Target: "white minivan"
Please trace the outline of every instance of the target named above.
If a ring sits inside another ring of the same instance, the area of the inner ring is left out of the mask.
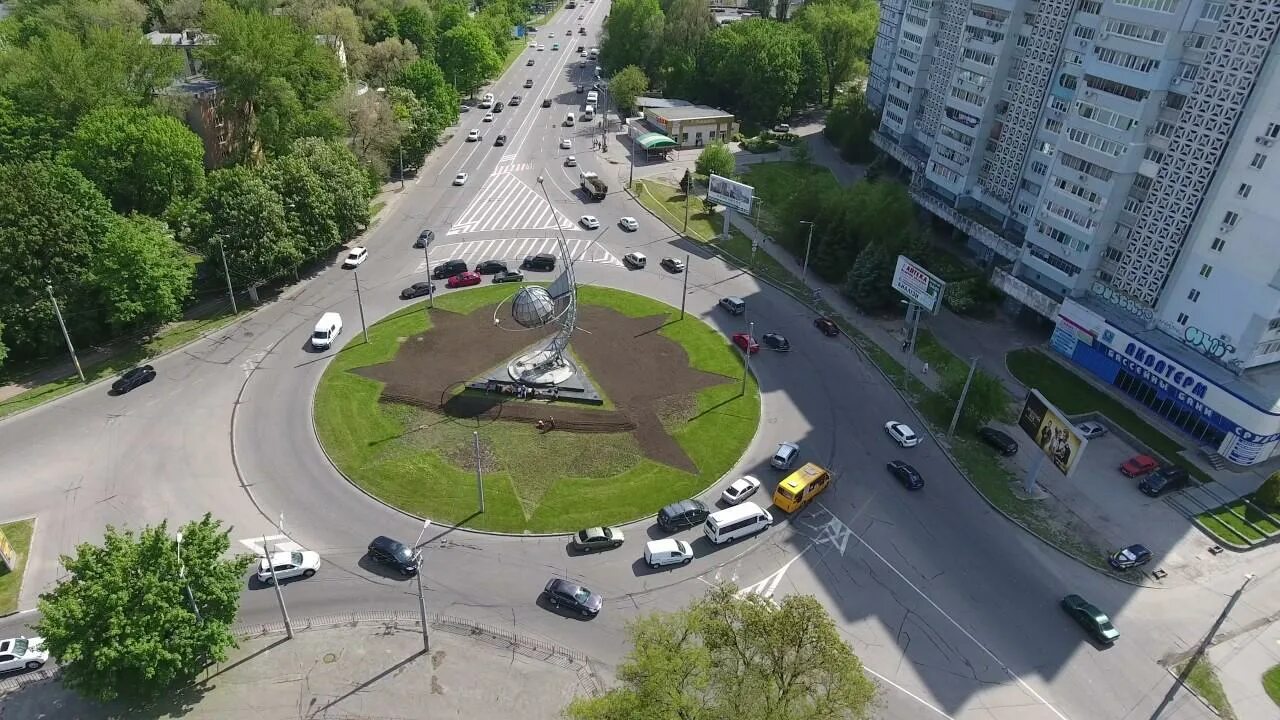
[[[585,106],[582,117],[583,121],[589,121],[593,120],[595,112],[593,105],[589,104]]]
[[[314,348],[320,350],[328,349],[342,330],[342,320],[339,313],[333,312],[328,312],[323,314],[314,329],[311,338],[311,343]]]
[[[567,113],[564,120],[564,126],[575,126],[575,117],[573,113]]]
[[[598,93],[594,90],[587,93],[586,100],[587,104],[593,105],[597,104],[598,98]]]
[[[711,542],[718,544],[729,542],[763,531],[772,525],[773,519],[771,515],[753,502],[746,502],[736,506],[710,514],[704,524],[704,533]]]

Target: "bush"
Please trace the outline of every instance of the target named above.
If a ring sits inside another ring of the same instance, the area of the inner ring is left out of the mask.
[[[741,144],[743,148],[750,152],[757,153],[763,153],[774,152],[780,149],[779,143],[768,137],[764,133],[760,136],[744,140]]]
[[[1265,509],[1275,512],[1280,512],[1280,470],[1269,476],[1253,495],[1254,502]]]

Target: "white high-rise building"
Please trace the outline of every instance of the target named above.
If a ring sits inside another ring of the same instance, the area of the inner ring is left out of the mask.
[[[911,171],[911,194],[918,203],[962,232],[975,252],[993,266],[992,282],[1009,296],[1057,323],[1054,349],[1143,403],[1196,440],[1209,453],[1244,466],[1280,453],[1280,156],[1280,116],[1280,62],[1275,51],[1280,19],[1280,0],[883,0],[867,98],[882,116],[874,142]]]

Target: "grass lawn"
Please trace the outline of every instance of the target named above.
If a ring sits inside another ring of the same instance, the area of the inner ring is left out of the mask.
[[[1277,518],[1266,514],[1245,503],[1243,497],[1233,502],[1197,515],[1197,519],[1204,523],[1206,519],[1212,519],[1218,524],[1226,526],[1235,532],[1225,532],[1222,537],[1233,540],[1238,535],[1252,542],[1259,542],[1270,536],[1280,533],[1280,525]],[[1260,533],[1239,517],[1236,513],[1244,517],[1264,532]]]
[[[0,529],[4,534],[18,557],[17,567],[11,571],[0,574],[0,616],[13,612],[18,610],[18,600],[35,521],[33,518],[4,524],[0,524]]]
[[[1035,349],[1021,349],[1010,352],[1006,357],[1007,366],[1012,374],[1025,385],[1039,390],[1049,401],[1069,415],[1099,411],[1170,461],[1175,461],[1182,449],[1180,444],[1148,423],[1130,409]],[[1201,482],[1209,482],[1210,478],[1195,465],[1185,464],[1187,471]]]
[[[1200,658],[1195,664],[1185,682],[1190,687],[1195,691],[1226,720],[1234,720],[1235,716],[1220,682],[1213,667],[1206,658]],[[1180,677],[1187,664],[1183,663],[1175,669]]]
[[[356,483],[382,500],[417,515],[474,528],[508,532],[563,532],[590,525],[621,523],[651,514],[667,503],[699,494],[735,464],[757,429],[760,411],[758,390],[752,378],[746,396],[739,396],[739,383],[729,382],[702,390],[694,396],[682,415],[663,419],[669,431],[700,470],[696,476],[643,458],[630,433],[538,433],[527,424],[458,422],[419,408],[377,402],[382,384],[347,371],[393,359],[401,342],[428,329],[428,320],[419,303],[370,327],[368,344],[356,338],[338,354],[325,373],[315,397],[315,424],[322,443],[333,461]],[[718,333],[699,321],[688,318],[664,326],[661,333],[686,348],[692,367],[732,378],[742,373],[740,358]],[[606,306],[629,317],[663,314],[678,319],[678,310],[643,296],[586,286],[579,291],[580,303]],[[492,304],[512,293],[511,288],[488,286],[438,297],[436,307],[464,314]],[[482,456],[493,469],[484,475],[486,512],[478,517],[471,432],[481,432]]]
[[[1280,664],[1274,666],[1264,673],[1261,679],[1265,692],[1276,705],[1280,707]]]
[[[917,355],[925,362],[929,364],[931,372],[935,372],[944,379],[944,388],[947,382],[956,382],[963,383],[968,374],[969,366],[958,357],[939,344],[932,334],[927,329],[919,329],[916,338],[916,347]]]
[[[87,383],[114,376],[138,364],[193,341],[203,334],[225,326],[237,318],[227,305],[212,316],[176,322],[165,327],[148,342],[113,356],[101,362],[83,366]],[[84,386],[73,372],[68,376],[33,388],[0,401],[0,417],[28,409],[71,393]]]
[[[772,234],[776,234],[772,211],[784,207],[796,193],[810,186],[807,181],[814,179],[826,186],[837,188],[839,184],[834,175],[826,168],[815,163],[808,164],[792,161],[781,161],[745,165],[739,175],[739,180],[755,188],[755,195],[763,204],[760,214],[762,227]]]

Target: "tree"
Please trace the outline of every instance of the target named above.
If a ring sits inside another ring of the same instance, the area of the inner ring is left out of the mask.
[[[393,87],[388,90],[388,97],[395,119],[399,124],[402,132],[400,143],[396,150],[396,158],[388,157],[388,163],[398,165],[402,160],[406,173],[411,173],[420,167],[426,155],[438,145],[440,133],[444,125],[438,122],[438,116],[409,90],[397,87]]]
[[[453,81],[460,94],[471,94],[501,70],[502,61],[497,52],[490,36],[481,25],[472,20],[466,20],[440,36],[437,52],[437,61],[446,78]]]
[[[860,90],[852,90],[841,97],[829,114],[825,133],[832,142],[840,148],[842,158],[851,163],[866,163],[875,158],[877,151],[870,139],[871,133],[875,131],[879,124],[879,118],[866,104],[865,96]]]
[[[789,595],[778,606],[754,594],[740,595],[733,585],[718,585],[684,611],[646,615],[629,625],[633,649],[618,671],[620,686],[598,697],[575,700],[565,712],[573,720],[627,720],[740,718],[744,720],[864,720],[871,717],[877,688],[865,675],[860,661],[840,635],[825,608],[812,596]]]
[[[1271,473],[1254,494],[1253,499],[1255,503],[1268,510],[1274,512],[1280,511],[1280,471]]]
[[[895,258],[885,249],[883,241],[875,241],[862,249],[845,279],[844,293],[864,310],[880,310],[892,303],[894,292],[891,287],[892,275],[895,265]]]
[[[365,77],[373,88],[385,88],[401,75],[403,71],[418,59],[418,54],[413,44],[392,37],[368,48],[364,56],[364,65]]]
[[[127,217],[115,217],[108,232],[103,237],[93,256],[92,272],[106,321],[114,332],[120,332],[138,327],[153,327],[180,318],[184,303],[191,291],[196,259],[175,241],[169,228],[162,221],[142,215],[134,214]]]
[[[1010,396],[998,378],[978,368],[974,373],[965,399],[960,421],[962,425],[972,428],[980,427],[992,419],[1003,415],[1010,401]],[[960,398],[966,378],[962,376],[953,376],[944,383],[943,392],[954,404]]]
[[[867,23],[848,6],[836,3],[827,2],[805,5],[797,17],[799,26],[815,40],[821,52],[828,107],[833,104],[837,85],[849,80],[858,61],[864,54],[869,41],[873,41],[875,27]],[[869,29],[870,37],[864,37]]]
[[[633,108],[636,98],[648,90],[649,81],[643,70],[636,66],[631,65],[624,68],[614,75],[609,84],[609,91],[617,107],[628,109]]]
[[[101,701],[157,699],[176,684],[194,679],[208,662],[225,661],[228,648],[237,646],[230,628],[234,622],[249,556],[225,557],[231,545],[227,533],[208,513],[200,520],[187,523],[180,529],[181,545],[165,522],[136,533],[108,527],[102,545],[80,543],[74,555],[60,558],[68,577],[39,599],[40,619],[34,627],[58,662],[64,683],[84,695]]]
[[[189,196],[197,193],[204,179],[204,148],[201,139],[177,119],[140,108],[109,106],[91,112],[83,119],[67,142],[66,159],[100,189],[118,213],[139,212],[157,218],[176,197]]]
[[[209,175],[192,233],[207,258],[217,258],[223,249],[233,284],[242,287],[272,279],[297,268],[305,258],[298,238],[290,233],[282,200],[264,180],[250,168],[239,166],[216,170]],[[215,272],[221,276],[223,268],[220,263],[213,263]]]
[[[721,140],[716,140],[705,147],[699,155],[695,163],[695,170],[698,174],[706,176],[714,174],[724,177],[731,177],[735,164],[735,159],[726,145]]]
[[[808,72],[804,66],[805,42],[816,52],[811,40],[785,24],[757,18],[752,18],[722,27],[713,32],[702,45],[699,58],[699,72],[702,77],[699,97],[712,104],[733,109],[746,120],[768,126],[791,114]]]
[[[609,14],[604,23],[602,40],[600,45],[602,64],[606,72],[611,76],[624,67],[632,65],[638,66],[651,76],[657,75],[661,58],[665,19],[657,0],[618,0],[611,5]]]
[[[264,169],[263,176],[266,182],[282,200],[285,210],[285,219],[290,234],[297,238],[300,252],[304,258],[315,258],[331,251],[341,241],[337,221],[337,213],[333,198],[328,193],[324,181],[304,156],[290,154],[272,160]]]
[[[430,10],[422,3],[411,2],[403,5],[396,12],[397,25],[400,39],[413,43],[421,56],[431,56],[434,51],[434,47],[436,28]]]
[[[703,80],[699,75],[697,64],[701,49],[708,36],[718,27],[710,8],[705,0],[672,0],[664,8],[665,16],[660,74],[656,76],[657,84],[663,88],[668,97],[699,97],[698,86]]]
[[[18,163],[52,159],[57,148],[56,138],[62,135],[63,131],[54,118],[46,115],[32,114],[26,109],[20,108],[10,99],[0,94],[0,164]]]
[[[323,182],[324,192],[333,202],[335,221],[337,225],[341,242],[345,242],[355,237],[364,230],[369,218],[369,205],[378,189],[378,184],[372,183],[350,150],[339,141],[328,141],[315,138],[305,138],[295,142],[288,153],[303,160]]]
[[[386,177],[388,173],[387,159],[398,147],[404,131],[391,105],[382,93],[368,92],[361,95],[349,92],[343,104],[343,116],[348,126],[347,134],[351,139],[351,148],[360,162],[372,168],[382,177]]]

